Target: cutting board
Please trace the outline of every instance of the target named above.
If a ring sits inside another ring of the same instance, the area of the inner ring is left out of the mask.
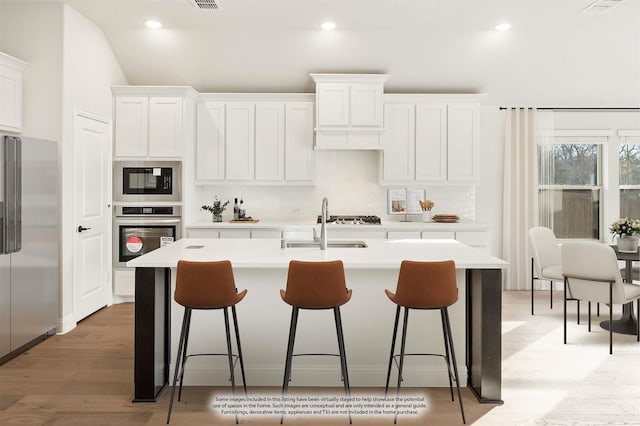
[[[228,222],[232,223],[258,223],[259,221],[259,219],[247,218],[243,219],[233,219]]]

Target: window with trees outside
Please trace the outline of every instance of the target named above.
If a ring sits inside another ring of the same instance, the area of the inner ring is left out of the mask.
[[[620,201],[620,217],[636,218],[640,218],[640,137],[622,137],[619,152],[619,179]]]
[[[594,143],[594,138],[556,137],[551,144],[538,145],[538,188],[539,224],[553,229],[557,238],[583,238],[600,239],[602,187],[601,178],[602,162],[602,145],[600,140]],[[640,155],[635,159],[637,166],[638,186],[635,190],[636,198],[640,193]],[[640,201],[634,207],[640,209]]]

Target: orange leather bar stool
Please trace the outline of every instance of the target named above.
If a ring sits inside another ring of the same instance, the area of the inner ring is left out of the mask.
[[[395,294],[387,290],[385,292],[391,301],[397,305],[385,390],[385,396],[388,390],[392,364],[395,359],[398,366],[397,397],[401,386],[404,357],[414,355],[439,356],[444,358],[447,364],[452,402],[454,398],[452,383],[452,374],[456,383],[457,391],[463,422],[466,424],[454,348],[447,308],[458,300],[455,267],[454,261],[426,262],[405,261],[401,263],[397,287]],[[406,334],[409,309],[432,310],[436,309],[440,310],[443,335],[445,350],[445,354],[405,354]],[[403,306],[404,312],[400,355],[394,355],[400,312]],[[394,418],[394,425],[397,421],[397,412]]]
[[[228,357],[231,384],[233,393],[235,396],[234,359],[239,359],[245,395],[246,391],[246,382],[235,305],[243,299],[248,290],[237,293],[231,262],[227,260],[212,262],[193,262],[180,260],[177,265],[175,301],[185,307],[175,366],[173,383],[168,411],[167,425],[170,421],[177,380],[180,379],[178,400],[180,400],[182,388],[185,365],[188,358],[193,356],[216,355],[224,355]],[[222,309],[224,315],[227,349],[227,354],[187,354],[188,339],[192,312],[194,310],[203,310]],[[229,306],[232,312],[238,355],[233,355],[232,350],[228,311]],[[238,417],[236,413],[236,423],[238,423]]]
[[[346,397],[350,398],[350,388],[341,317],[340,312],[340,306],[348,302],[353,292],[347,289],[345,279],[343,264],[341,260],[321,262],[308,262],[292,260],[289,265],[286,290],[280,290],[282,299],[288,304],[292,306],[292,311],[282,391],[283,399],[286,395],[291,374],[292,356],[321,355],[339,356]],[[333,309],[337,337],[339,354],[293,354],[298,315],[300,309]],[[283,410],[280,423],[282,424],[284,416]],[[351,424],[351,417],[349,413],[349,421]]]

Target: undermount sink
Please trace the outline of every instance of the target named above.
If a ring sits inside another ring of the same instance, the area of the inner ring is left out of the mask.
[[[327,243],[327,248],[366,248],[367,244],[363,241],[351,240],[328,240]],[[281,248],[304,248],[315,247],[320,248],[320,241],[309,241],[289,240],[281,239]]]

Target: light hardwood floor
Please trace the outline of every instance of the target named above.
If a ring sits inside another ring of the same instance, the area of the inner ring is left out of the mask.
[[[505,404],[501,406],[479,404],[466,388],[463,393],[468,425],[640,425],[640,345],[633,336],[614,335],[614,355],[608,355],[608,334],[595,324],[591,333],[587,332],[585,307],[581,326],[575,323],[575,304],[570,305],[569,345],[562,345],[562,294],[556,291],[554,309],[548,309],[548,292],[537,292],[536,316],[530,316],[529,292],[505,292],[503,299],[503,397]],[[77,328],[65,335],[53,337],[0,367],[0,425],[100,426],[105,425],[165,425],[169,391],[155,404],[132,404],[133,305],[123,304],[103,309],[80,323]],[[213,396],[228,391],[220,388],[186,387],[181,401],[175,404],[171,425],[201,425],[234,424],[233,417],[215,415],[210,407]],[[447,387],[415,390],[426,395],[429,407],[420,417],[400,417],[398,424],[426,425],[460,425],[461,421],[458,403],[450,401]],[[345,416],[328,419],[287,417],[284,424],[349,424]],[[392,417],[354,417],[353,424],[393,424]],[[240,424],[278,424],[280,419],[240,416]],[[340,388],[332,389],[299,389],[294,392],[318,394],[325,392],[340,394]],[[379,389],[354,389],[353,394],[382,394]],[[278,393],[278,389],[250,388],[251,393]]]

